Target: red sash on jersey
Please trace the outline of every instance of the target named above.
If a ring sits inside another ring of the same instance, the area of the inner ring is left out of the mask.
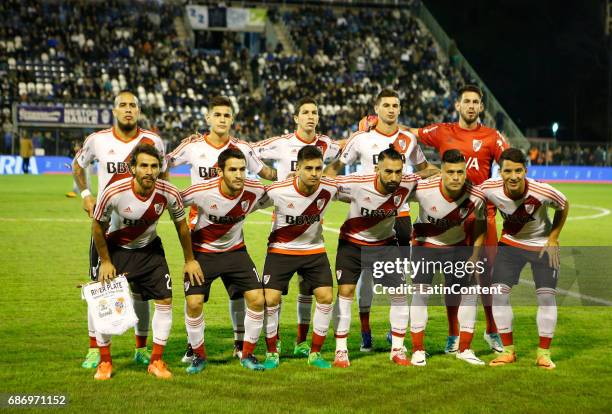
[[[126,245],[134,241],[146,231],[151,225],[153,223],[158,220],[165,210],[165,206],[167,205],[167,199],[162,195],[156,192],[149,206],[143,215],[138,220],[145,220],[147,224],[143,224],[134,226],[129,226],[112,232],[107,234],[106,238],[108,241],[120,246]],[[159,214],[155,211],[155,206],[161,203],[164,207]]]

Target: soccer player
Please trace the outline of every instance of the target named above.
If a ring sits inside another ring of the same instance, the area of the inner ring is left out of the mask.
[[[511,288],[518,283],[521,271],[526,264],[530,263],[535,284],[538,307],[536,320],[539,334],[539,346],[537,352],[536,366],[553,370],[555,366],[550,357],[550,346],[557,321],[556,288],[559,271],[559,237],[569,212],[569,202],[563,194],[549,185],[527,178],[526,156],[519,149],[511,148],[502,152],[499,160],[501,178],[491,179],[484,182],[481,187],[486,199],[498,209],[503,219],[503,228],[493,272],[492,287],[498,288],[501,293],[493,294],[493,313],[504,347],[503,353],[489,363],[492,367],[516,362],[512,325],[513,315],[510,299]],[[547,213],[548,206],[555,210],[552,224]]]
[[[403,175],[403,160],[401,154],[391,146],[380,152],[377,158],[376,173],[365,175],[350,175],[337,178],[338,200],[350,203],[350,209],[346,220],[341,227],[336,259],[336,275],[338,287],[336,330],[336,350],[334,366],[345,368],[350,366],[347,343],[351,319],[351,309],[357,280],[368,272],[361,270],[367,267],[363,257],[369,252],[366,248],[376,246],[398,246],[394,228],[395,218],[411,192],[415,189],[419,177],[415,175]],[[389,316],[391,325],[392,339],[390,358],[394,363],[404,366],[409,365],[403,343],[409,319],[409,308],[406,294],[392,294],[390,298],[391,304]],[[406,281],[401,273],[390,275],[382,284],[387,287],[398,287]],[[381,252],[389,256],[388,261],[393,263],[392,252]],[[372,251],[371,255],[378,254]]]
[[[297,129],[292,133],[268,139],[255,144],[253,148],[259,152],[260,158],[275,161],[278,174],[278,180],[281,181],[296,173],[297,152],[306,145],[314,145],[320,149],[325,161],[334,159],[340,151],[340,144],[325,135],[317,134],[316,130],[319,120],[318,104],[312,97],[304,97],[295,105],[294,119]],[[296,342],[293,355],[307,357],[311,348],[306,341],[311,320],[312,304],[312,289],[301,279],[299,285],[300,290],[298,295],[297,306],[298,329]]]
[[[401,109],[399,95],[393,90],[385,89],[380,92],[376,99],[374,108],[379,120],[375,128],[369,131],[358,131],[350,137],[338,158],[325,169],[325,175],[334,177],[348,165],[360,161],[364,174],[372,174],[378,162],[377,158],[380,152],[392,144],[397,151],[401,153],[405,160],[404,167],[404,173],[411,173],[410,165],[423,179],[435,173],[437,169],[429,164],[417,143],[416,137],[411,132],[399,130],[398,119]],[[372,290],[373,282],[369,273],[359,278],[357,292],[360,314],[362,341],[361,351],[368,352],[372,351],[372,339],[369,321],[370,310],[373,294]],[[411,224],[409,204],[405,204],[400,210],[395,222],[396,236],[400,246],[409,246],[412,228]]]
[[[206,117],[210,132],[205,135],[194,135],[182,141],[180,145],[167,156],[169,168],[185,164],[190,165],[191,181],[192,186],[218,176],[218,168],[217,161],[220,154],[228,148],[238,148],[245,156],[247,170],[253,174],[257,174],[262,178],[274,181],[277,176],[276,170],[265,165],[258,157],[255,151],[248,143],[238,140],[230,135],[231,127],[234,120],[234,115],[230,100],[223,96],[216,96],[210,100]],[[245,302],[241,294],[237,293],[230,298],[229,307],[234,333],[234,345],[233,356],[240,358],[244,333]],[[185,363],[190,363],[193,356],[193,351],[189,346],[182,360]],[[197,209],[193,206],[188,217],[191,224],[196,217]]]
[[[258,362],[253,353],[263,326],[264,312],[264,293],[261,280],[245,246],[243,234],[243,226],[246,216],[258,208],[263,198],[267,199],[263,185],[259,181],[246,179],[246,157],[239,148],[231,147],[221,152],[217,161],[219,176],[204,182],[190,186],[181,195],[186,206],[196,206],[198,214],[192,233],[192,240],[194,255],[204,271],[204,284],[194,285],[185,280],[186,311],[185,320],[189,341],[195,355],[186,371],[191,374],[200,373],[206,366],[206,353],[204,341],[204,326],[203,303],[208,301],[211,286],[215,279],[221,278],[230,297],[243,296],[247,307],[244,323],[245,331],[241,360],[242,367],[254,370],[264,370],[263,366]]]
[[[183,271],[192,283],[203,282],[202,271],[191,250],[191,240],[180,195],[176,187],[165,181],[159,179],[163,157],[152,145],[141,143],[133,149],[130,159],[130,170],[133,176],[114,182],[103,191],[95,208],[92,226],[93,239],[100,258],[98,278],[103,285],[118,275],[124,275],[130,283],[131,290],[138,293],[144,300],[154,299],[155,309],[152,321],[153,333],[153,348],[148,369],[149,374],[166,379],[172,376],[162,359],[163,351],[170,333],[172,322],[172,284],[161,241],[156,232],[157,223],[164,211],[168,209],[177,231],[183,251],[185,262]],[[112,374],[111,347],[111,336],[96,332],[101,359],[94,378],[98,380],[109,380]]]
[[[138,99],[131,91],[123,90],[115,97],[113,110],[114,120],[112,128],[96,132],[87,137],[82,147],[76,154],[72,164],[73,176],[83,201],[83,209],[92,218],[97,199],[88,188],[87,170],[93,161],[98,161],[97,177],[99,194],[112,183],[131,176],[129,165],[131,152],[140,143],[146,143],[154,146],[163,156],[164,152],[164,145],[160,137],[152,132],[138,127],[138,121],[140,113],[140,107]],[[138,294],[133,294],[134,308],[138,321],[135,327],[136,346],[134,360],[137,364],[148,365],[150,360],[150,354],[146,346],[149,329],[150,311],[148,302],[143,300]],[[88,315],[89,350],[82,364],[82,368],[96,368],[100,360],[100,355],[96,342],[95,332],[92,320]],[[98,256],[92,239],[89,252],[89,272],[92,280],[96,280],[97,276],[95,272],[98,266]]]
[[[267,347],[266,359],[264,363],[266,369],[276,368],[279,364],[279,355],[277,347],[278,312],[281,295],[287,293],[289,282],[296,271],[312,289],[316,300],[313,322],[312,343],[308,359],[308,365],[323,368],[330,368],[331,364],[322,358],[320,352],[329,328],[332,309],[332,289],[333,283],[330,266],[324,245],[322,223],[323,216],[331,201],[338,194],[335,181],[321,177],[323,169],[323,155],[316,146],[308,145],[298,150],[296,176],[266,187],[267,193],[270,199],[269,203],[274,205],[274,219],[272,231],[269,237],[268,250],[264,266],[263,275],[267,321],[265,326]]]
[[[419,181],[416,190],[410,196],[410,200],[419,203],[419,215],[414,224],[412,261],[415,272],[412,283],[414,290],[410,311],[411,315],[410,327],[413,349],[411,364],[417,366],[426,366],[426,355],[424,347],[424,334],[428,318],[427,305],[429,294],[437,263],[444,263],[443,269],[437,267],[444,275],[446,287],[458,288],[477,285],[476,265],[480,262],[480,269],[484,270],[484,261],[479,262],[486,229],[486,203],[480,190],[466,179],[466,160],[459,150],[451,149],[443,152],[440,177]],[[464,294],[462,295],[445,295],[445,301],[447,305],[457,306],[460,329],[459,336],[459,349],[455,357],[472,365],[485,365],[471,350],[471,343],[474,331],[477,308],[477,294]],[[468,229],[465,225],[471,215],[476,218],[475,225]],[[448,263],[452,264],[452,268],[448,269]]]
[[[466,85],[458,90],[455,108],[458,113],[459,119],[457,123],[438,123],[429,125],[423,128],[412,128],[401,126],[402,129],[407,129],[418,138],[422,144],[436,148],[441,156],[449,149],[459,149],[466,158],[466,169],[467,179],[475,185],[480,185],[491,176],[492,163],[498,161],[502,151],[508,147],[506,140],[497,130],[481,125],[479,116],[484,110],[482,90],[478,86],[472,85]],[[491,349],[498,352],[502,350],[502,344],[493,320],[490,302],[490,296],[483,296],[483,304],[486,320],[486,330],[483,337]],[[445,353],[455,353],[458,348],[459,336],[458,306],[448,306],[447,311],[449,333],[445,349]],[[487,228],[485,246],[497,246],[497,232],[495,220],[495,210],[490,204],[487,209]],[[377,126],[378,117],[371,115],[360,122],[360,128],[365,131]],[[490,285],[491,267],[480,279],[484,287]],[[492,265],[495,257],[493,249],[489,247],[486,251],[488,255],[488,264]],[[468,226],[474,226],[475,219],[472,215],[468,220]]]

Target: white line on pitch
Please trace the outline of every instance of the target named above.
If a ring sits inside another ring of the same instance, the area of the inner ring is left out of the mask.
[[[606,216],[612,212],[608,209],[596,206],[576,204],[572,204],[571,207],[574,207],[599,211],[600,212],[592,215],[572,217],[572,216],[568,217],[567,220],[579,220],[594,219]]]
[[[612,306],[612,301],[610,301],[596,297],[591,296],[578,293],[570,291],[563,289],[557,288],[556,291],[561,294],[576,298],[598,303],[603,305]],[[526,285],[535,286],[534,282],[530,280],[520,279],[519,282]]]

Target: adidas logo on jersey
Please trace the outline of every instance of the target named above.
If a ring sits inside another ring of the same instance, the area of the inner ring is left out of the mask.
[[[116,152],[112,149],[110,149],[108,153],[108,155],[114,155],[115,153]]]
[[[215,204],[212,204],[210,207],[211,210],[217,210],[218,208],[219,207]]]
[[[132,211],[130,207],[129,206],[122,211],[126,213],[131,213]]]
[[[287,208],[294,209],[295,207],[293,203],[289,203],[287,206]]]
[[[430,209],[430,211],[435,212],[437,212],[437,210],[436,206],[432,206]]]
[[[370,197],[366,197],[362,200],[365,202],[371,202],[371,201]]]

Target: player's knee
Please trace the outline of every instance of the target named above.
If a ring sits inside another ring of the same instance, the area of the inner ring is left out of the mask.
[[[186,297],[186,308],[187,312],[190,317],[194,317],[199,316],[202,312],[203,307],[203,303],[201,299],[196,295],[191,295]]]
[[[281,293],[282,292],[273,290],[267,289],[264,291],[265,301],[265,306],[270,307],[279,305],[281,300]]]
[[[245,295],[245,300],[248,308],[254,311],[261,312],[264,308],[265,303],[265,299],[263,291],[252,291]]]
[[[170,297],[171,298],[157,299],[156,298],[155,303],[161,305],[171,305],[172,303],[172,298]]]
[[[333,300],[333,294],[331,289],[327,290],[326,288],[326,290],[317,292],[315,294],[317,303],[322,304],[331,304]]]
[[[345,297],[349,298],[353,298],[355,293],[355,285],[339,285],[338,288],[339,295]]]

